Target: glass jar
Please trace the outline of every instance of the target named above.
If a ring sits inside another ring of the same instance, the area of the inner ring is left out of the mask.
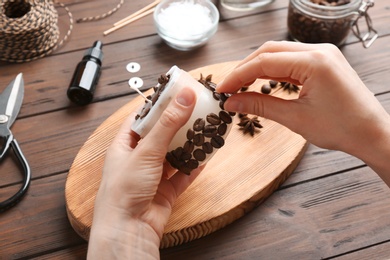
[[[273,2],[275,0],[220,0],[221,6],[222,6],[227,9],[233,11],[251,11],[260,8]]]
[[[362,42],[364,47],[368,48],[378,36],[377,32],[373,29],[371,20],[367,13],[368,8],[374,6],[374,0],[369,0],[366,2],[362,0],[344,0],[343,3],[339,0],[339,5],[335,4],[338,1],[321,0],[290,0],[289,4],[287,21],[289,33],[292,39],[296,41],[308,43],[331,43],[340,46],[344,43],[351,29],[357,38]],[[367,33],[363,34],[361,33],[358,22],[361,17],[365,17],[367,28]]]

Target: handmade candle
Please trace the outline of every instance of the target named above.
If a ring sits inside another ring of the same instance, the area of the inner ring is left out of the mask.
[[[214,155],[217,150],[223,146],[232,124],[232,116],[227,112],[223,110],[223,102],[228,98],[223,94],[215,93],[215,85],[208,79],[202,79],[203,84],[195,80],[191,75],[174,65],[166,74],[161,76],[157,85],[154,89],[155,93],[148,98],[152,102],[146,102],[143,108],[139,112],[131,129],[142,138],[146,136],[169,103],[183,87],[190,87],[195,91],[197,98],[194,110],[190,118],[187,122],[177,133],[170,144],[166,158],[169,163],[174,167],[189,175],[192,170],[205,163]]]

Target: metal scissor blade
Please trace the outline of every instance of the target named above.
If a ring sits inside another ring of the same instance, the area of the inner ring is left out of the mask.
[[[19,73],[16,77],[7,87],[3,92],[0,97],[0,113],[8,117],[8,123],[7,121],[8,126],[11,126],[15,120],[20,110],[23,101],[24,91],[24,82],[22,73]]]

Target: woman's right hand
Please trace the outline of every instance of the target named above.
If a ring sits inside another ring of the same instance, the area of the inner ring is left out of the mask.
[[[233,94],[225,103],[226,110],[244,113],[256,114],[275,121],[300,134],[310,142],[323,148],[339,150],[349,153],[362,159],[381,175],[390,187],[390,177],[383,174],[390,172],[390,117],[375,97],[367,88],[336,46],[329,44],[307,44],[292,42],[268,42],[241,62],[217,87],[217,92],[230,93],[236,93],[240,88],[253,82],[258,78],[286,81],[297,84],[302,86],[299,97],[293,100],[285,100],[268,95],[252,92],[248,92]]]

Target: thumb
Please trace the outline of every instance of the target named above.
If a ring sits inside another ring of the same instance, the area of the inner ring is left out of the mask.
[[[196,93],[190,88],[185,87],[178,93],[175,99],[170,102],[170,103],[161,115],[159,119],[151,130],[141,143],[146,146],[148,146],[145,150],[153,150],[158,153],[165,155],[167,148],[170,143],[178,130],[187,122],[191,115],[195,105],[196,101]]]
[[[268,95],[266,95],[254,92],[245,92],[241,93],[234,94],[225,102],[224,107],[227,110],[232,112],[245,113],[257,115],[266,118],[270,119],[288,127],[294,126],[294,122],[298,122],[299,116],[297,104],[296,100],[287,100]]]

